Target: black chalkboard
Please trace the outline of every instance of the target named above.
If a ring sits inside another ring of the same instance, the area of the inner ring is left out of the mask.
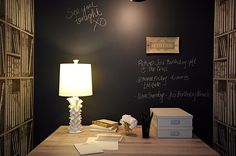
[[[80,97],[84,100],[82,113],[83,119],[83,124],[90,124],[93,119],[106,118],[119,121],[123,114],[130,114],[140,120],[140,112],[151,107],[179,107],[194,115],[193,124],[195,133],[209,143],[211,143],[212,115],[212,74],[213,28],[213,15],[214,1],[172,0],[148,0],[139,3],[126,0],[106,0],[100,1],[90,0],[52,1],[36,1],[36,44],[35,67],[35,144],[37,144],[61,124],[68,124],[69,120],[68,105],[66,99],[58,96],[59,68],[60,63],[70,62],[77,57],[81,63],[92,63],[93,85],[94,94],[89,97]],[[180,37],[180,54],[146,54],[146,37]]]

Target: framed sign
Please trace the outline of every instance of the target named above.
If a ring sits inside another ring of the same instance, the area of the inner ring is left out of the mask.
[[[156,53],[179,53],[179,37],[146,37],[146,52],[147,54]]]

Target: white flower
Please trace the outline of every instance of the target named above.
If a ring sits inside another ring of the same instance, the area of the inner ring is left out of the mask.
[[[125,116],[124,114],[120,120],[120,122],[123,126],[125,123],[128,124],[130,129],[132,129],[136,127],[138,122],[137,121],[135,118],[130,115],[125,114]]]

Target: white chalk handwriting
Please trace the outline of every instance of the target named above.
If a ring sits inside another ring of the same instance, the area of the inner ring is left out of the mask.
[[[80,25],[82,23],[87,22],[93,25],[93,30],[95,33],[97,26],[104,27],[107,25],[107,21],[105,17],[103,16],[103,12],[99,9],[98,5],[97,5],[93,2],[91,2],[81,7],[76,8],[74,9],[68,8],[66,12],[66,19],[71,20],[77,24]]]
[[[151,92],[139,93],[137,95],[137,99],[140,100],[147,100],[154,99],[159,100],[160,103],[162,103],[166,100],[180,99],[187,98],[191,99],[195,102],[198,98],[209,98],[210,95],[208,90],[206,91],[198,90],[194,91],[188,90],[176,90],[178,91],[174,91],[164,92],[158,91],[155,93]]]
[[[196,67],[198,62],[196,58],[168,58],[164,59],[159,59],[151,60],[139,59],[137,62],[138,69],[138,73],[136,83],[138,84],[139,88],[136,98],[139,100],[149,100],[153,99],[157,100],[161,103],[166,100],[170,101],[174,99],[191,99],[194,103],[199,98],[209,98],[209,91],[199,89],[194,91],[181,88],[172,88],[171,86],[174,82],[183,84],[183,86],[188,86],[189,82],[187,81],[191,81],[192,77],[187,71],[191,70]],[[179,70],[184,71],[181,73],[177,72],[173,73],[173,66]],[[171,89],[168,91],[162,91],[161,89],[166,87]]]

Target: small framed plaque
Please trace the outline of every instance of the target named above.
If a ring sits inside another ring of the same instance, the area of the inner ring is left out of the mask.
[[[179,51],[179,37],[146,37],[146,52],[147,54],[158,53],[177,53],[178,55]]]

